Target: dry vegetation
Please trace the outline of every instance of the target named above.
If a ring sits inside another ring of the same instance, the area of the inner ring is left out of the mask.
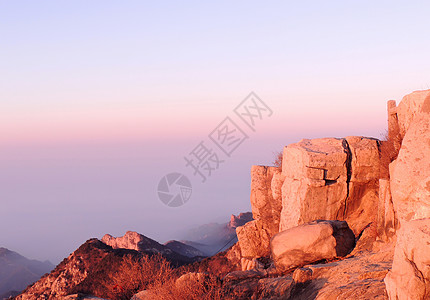
[[[225,299],[225,294],[222,290],[220,281],[215,277],[209,277],[203,281],[187,281],[186,284],[176,284],[176,280],[184,273],[186,273],[185,267],[180,271],[171,267],[170,263],[160,256],[146,256],[140,257],[126,256],[116,272],[106,279],[106,283],[114,288],[115,295],[111,298],[116,300],[131,299],[133,295],[142,290],[149,290],[151,295],[157,299],[164,300],[177,300],[188,299],[192,300],[203,299]]]
[[[281,172],[282,167],[283,153],[283,151],[279,151],[281,152],[274,152],[275,157],[273,163],[273,165],[279,169]]]
[[[176,284],[176,277],[166,278],[166,281],[158,282],[154,284],[149,287],[151,293],[155,294],[157,299],[162,300],[176,300],[181,299],[200,300],[212,300],[210,299],[218,300],[225,299],[226,295],[221,286],[220,282],[217,278],[213,277],[208,277],[208,279],[203,281],[189,281],[185,284]]]
[[[389,164],[396,159],[399,153],[399,145],[401,145],[402,141],[398,133],[395,138],[390,137],[386,131],[382,136],[382,139],[380,143],[380,155],[381,163],[380,178],[385,179],[389,179]]]

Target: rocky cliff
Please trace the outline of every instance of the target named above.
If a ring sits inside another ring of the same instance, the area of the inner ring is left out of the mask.
[[[345,138],[328,138],[309,140],[307,139],[285,147],[283,153],[282,169],[263,166],[253,166],[251,172],[251,204],[255,221],[237,229],[238,238],[244,263],[253,258],[268,256],[270,252],[270,240],[278,232],[316,220],[346,220],[357,238],[365,229],[376,225],[378,216],[375,209],[379,204],[380,152],[380,141],[372,138],[358,137],[347,137]]]
[[[383,141],[372,138],[353,136],[342,138],[305,139],[284,148],[281,168],[265,166],[253,166],[251,170],[251,206],[255,220],[237,229],[240,260],[242,271],[265,268],[258,262],[266,259],[273,260],[278,271],[301,265],[295,260],[302,258],[301,266],[309,262],[309,257],[315,257],[314,261],[345,256],[328,254],[343,242],[337,242],[329,236],[335,228],[301,227],[316,220],[333,220],[344,221],[354,234],[357,246],[352,250],[354,255],[366,253],[373,258],[374,251],[385,253],[384,262],[394,263],[385,280],[387,291],[382,281],[389,268],[387,263],[376,273],[367,277],[374,278],[372,297],[396,299],[430,299],[430,243],[425,242],[429,239],[430,213],[430,91],[418,91],[404,97],[397,107],[395,101],[388,101],[388,138]],[[308,287],[313,285],[325,276],[315,276],[315,268],[310,268],[314,274],[305,281]],[[324,291],[331,284],[323,284],[313,296],[320,299],[326,299]],[[352,299],[366,299],[371,296],[363,291],[362,296],[357,295]],[[301,284],[302,294],[306,295],[312,288],[307,289]],[[368,288],[347,284],[354,290]],[[346,263],[347,258],[337,265]],[[310,296],[302,299],[315,299]]]

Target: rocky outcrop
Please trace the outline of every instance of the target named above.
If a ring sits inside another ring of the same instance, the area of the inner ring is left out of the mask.
[[[283,167],[282,171],[286,178],[282,187],[282,208],[280,226],[281,231],[315,220],[322,219],[335,219],[342,218],[345,208],[345,203],[348,196],[349,166],[349,161],[350,151],[345,140],[333,138],[325,138],[311,140],[305,139],[295,144],[290,144],[284,148],[283,159]]]
[[[416,91],[412,93],[405,96],[396,108],[396,112],[398,120],[398,125],[401,138],[403,138],[408,130],[412,122],[415,117],[421,110],[423,106],[425,100],[430,94],[430,90],[425,90],[421,91]],[[396,125],[393,123],[394,127]]]
[[[303,140],[298,143],[289,145],[284,148],[283,165],[282,173],[286,176],[282,188],[282,209],[280,223],[280,231],[318,219],[335,220],[347,220],[356,236],[370,223],[376,221],[374,210],[378,203],[379,179],[379,156],[378,141],[374,139],[361,137],[348,137],[343,139],[329,138],[309,140]]]
[[[227,227],[233,229],[234,231],[237,227],[242,226],[249,222],[253,220],[253,216],[251,212],[244,212],[246,213],[241,213],[236,216],[237,215],[232,214],[230,218],[230,222],[228,223]]]
[[[245,271],[232,272],[223,278],[223,287],[226,292],[227,296],[225,299],[232,300],[263,299],[289,299],[294,283],[291,276],[281,276],[274,278],[266,277],[268,276],[264,272],[253,270]]]
[[[430,97],[426,97],[427,106],[423,102],[421,111],[413,114],[413,118],[407,118],[407,131],[404,136],[398,158],[390,165],[391,191],[394,205],[397,215],[401,222],[403,220],[407,221],[417,219],[430,217],[430,155]]]
[[[290,299],[312,300],[343,299],[365,300],[374,299],[384,300],[388,298],[385,292],[384,279],[392,262],[393,248],[387,245],[389,247],[382,248],[375,252],[365,252],[357,256],[351,255],[344,259],[328,263],[307,265],[302,268],[296,269],[292,275],[295,284]]]
[[[419,300],[430,299],[430,218],[417,220],[409,222],[404,222],[397,234],[397,239],[392,268],[385,279],[387,291],[390,299],[407,300]]]
[[[358,240],[354,255],[361,255],[367,251],[380,247],[381,243],[395,241],[397,231],[403,223],[422,218],[430,218],[430,156],[430,90],[415,92],[404,97],[398,107],[394,101],[387,102],[388,116],[388,134],[386,142],[371,138],[353,136],[342,138],[305,139],[284,147],[282,169],[259,166],[252,167],[251,202],[255,220],[237,229],[241,253],[242,270],[260,269],[257,258],[267,256],[267,246],[272,237],[272,257],[277,263],[279,256],[273,248],[279,236],[298,226],[317,220],[345,220]],[[286,248],[286,252],[302,251],[307,248],[316,248],[295,245],[292,239],[286,239],[278,245],[279,249]],[[290,255],[291,262],[285,263],[285,270],[304,263],[294,262],[299,255]],[[378,278],[377,285],[379,290],[382,283]]]
[[[236,231],[241,251],[242,258],[249,259],[265,256],[269,255],[269,245],[271,237],[267,231],[263,226],[262,220],[255,220],[250,222],[243,226],[237,228]]]
[[[114,237],[109,234],[105,234],[101,240],[104,243],[110,246],[115,249],[119,249],[120,248],[133,250],[145,252],[160,253],[167,254],[171,254],[172,250],[145,236],[136,232],[132,231],[127,231],[125,235],[121,237]]]
[[[256,166],[252,166],[251,171],[251,204],[254,221],[252,221],[243,226],[237,228],[236,231],[241,251],[242,261],[242,269],[247,269],[250,261],[254,258],[259,257],[268,256],[270,252],[269,247],[270,240],[275,234],[279,232],[279,226],[280,214],[282,203],[280,197],[273,197],[272,182],[275,188],[278,192],[281,185],[279,181],[280,171],[276,167]],[[276,177],[276,181],[272,180]]]
[[[277,270],[283,272],[311,263],[326,259],[327,260],[345,256],[355,247],[355,236],[345,221],[315,221],[310,223],[291,228],[277,234],[273,238],[271,242],[271,253]]]
[[[397,157],[389,166],[389,182],[384,183],[387,187],[384,192],[385,204],[394,207],[394,216],[388,208],[389,213],[385,220],[393,219],[398,222],[395,227],[397,231],[397,238],[392,269],[388,274],[385,280],[388,295],[390,299],[430,299],[430,255],[430,200],[430,172],[429,168],[430,162],[429,156],[430,150],[430,90],[414,92],[404,97],[396,108],[394,102],[388,103],[391,108],[391,122],[389,122],[389,138],[394,139],[394,143],[399,142],[400,147]],[[383,213],[382,205],[380,201],[379,212]],[[387,201],[390,197],[391,193],[392,202]]]
[[[379,299],[387,299],[385,291],[384,278],[392,264],[393,248],[388,245],[375,252],[366,252],[360,255],[348,255],[347,258],[326,263],[307,265],[297,269],[292,273],[276,277],[267,270],[260,270],[238,271],[230,273],[223,278],[223,288],[232,291],[232,296],[225,299],[295,299],[306,300],[349,299],[360,300]]]
[[[250,198],[253,216],[254,220],[260,220],[261,225],[270,237],[279,232],[279,223],[280,213],[279,213],[282,203],[278,198],[278,202],[273,198],[271,186],[272,180],[277,168],[273,167],[259,166],[252,166],[251,171],[251,193]]]
[[[282,169],[263,166],[253,166],[251,170],[251,203],[254,220],[236,229],[241,252],[242,270],[248,270],[255,266],[254,259],[270,255],[270,240],[277,233],[296,226],[317,220],[346,220],[357,238],[372,223],[375,227],[378,217],[377,208],[380,201],[379,196],[380,160],[379,141],[371,138],[352,136],[343,139],[331,138],[303,140],[298,143],[289,145],[284,148]],[[376,239],[376,229],[373,234]]]
[[[172,248],[161,244],[139,233],[131,231],[127,231],[125,235],[121,237],[113,237],[108,234],[104,235],[101,241],[107,245],[111,246],[114,249],[125,249],[138,251],[145,254],[159,254],[172,262],[176,267],[184,264],[193,262],[199,260],[201,256],[196,256],[191,254],[200,254],[200,251],[192,247],[180,242],[174,244],[179,247],[178,251],[183,251],[189,254],[187,255],[174,251],[172,243]],[[182,244],[182,248],[178,243]]]
[[[274,221],[277,222],[278,228],[279,230],[280,215],[280,211],[282,208],[282,186],[284,182],[285,178],[285,176],[282,172],[282,168],[276,168],[274,171],[271,183],[271,187],[272,195],[274,201],[274,205],[272,205],[272,212]]]

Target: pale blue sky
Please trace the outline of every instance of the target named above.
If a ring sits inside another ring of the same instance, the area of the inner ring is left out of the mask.
[[[274,152],[287,144],[306,137],[361,135],[380,137],[386,127],[386,100],[397,99],[414,90],[430,88],[430,42],[428,38],[430,2],[420,1],[219,1],[213,3],[198,1],[0,1],[0,166],[0,196],[2,203],[0,213],[0,245],[34,258],[58,261],[90,237],[101,237],[105,232],[120,236],[127,230],[135,230],[161,241],[176,237],[178,231],[190,226],[227,218],[229,214],[249,210],[249,172],[251,164],[270,164]],[[250,91],[255,91],[275,112],[204,186],[196,182],[191,201],[179,209],[168,209],[158,201],[155,191],[158,181],[165,173],[173,171],[187,172],[182,157],[194,148]]]

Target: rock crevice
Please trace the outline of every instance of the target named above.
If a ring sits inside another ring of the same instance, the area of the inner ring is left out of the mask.
[[[347,171],[346,186],[347,189],[346,196],[344,203],[344,209],[342,219],[345,219],[347,212],[348,203],[350,191],[350,185],[352,169],[351,170],[352,156],[351,149],[350,149],[348,141],[344,138],[342,144],[344,148],[344,150],[347,155],[345,163],[346,171]]]

